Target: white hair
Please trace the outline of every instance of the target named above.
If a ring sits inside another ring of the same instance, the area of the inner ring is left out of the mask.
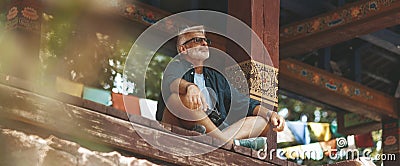
[[[196,26],[188,27],[183,29],[178,32],[177,45],[176,45],[178,53],[179,51],[179,46],[183,44],[186,41],[190,39],[186,39],[185,34],[190,33],[200,33],[205,34],[205,30],[203,25],[198,25],[200,26]]]

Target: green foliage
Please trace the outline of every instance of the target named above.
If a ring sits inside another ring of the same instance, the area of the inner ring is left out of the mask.
[[[113,33],[107,34],[82,28],[82,23],[79,19],[80,14],[79,5],[71,4],[52,14],[44,13],[43,18],[41,50],[40,57],[43,69],[43,75],[50,76],[60,76],[78,82],[82,83],[86,86],[95,87],[110,90],[115,86],[114,80],[117,74],[123,74],[125,63],[135,38],[128,36],[121,37]],[[146,94],[147,98],[153,99],[157,99],[159,95],[162,72],[171,58],[158,53],[151,60],[147,70],[144,65],[144,59],[138,59],[145,56],[135,56],[142,54],[149,54],[149,51],[142,49],[142,51],[134,53],[133,60],[126,68],[127,71],[134,71],[141,74],[146,73],[146,83],[142,82],[143,79],[137,77],[139,74],[132,74],[128,76],[128,79],[138,86],[134,89],[133,95],[144,97],[139,94]],[[121,27],[126,25],[117,25]]]
[[[146,98],[157,100],[159,97],[160,92],[161,88],[161,84],[162,74],[164,70],[167,65],[172,59],[173,58],[160,54],[156,54],[150,62],[149,67],[146,73],[146,83],[145,81],[146,89]]]
[[[142,47],[137,46],[133,46],[136,52],[132,53],[127,60],[125,67],[125,74],[127,75],[127,79],[135,84],[135,88],[133,93],[135,96],[144,97],[151,99],[156,100],[158,99],[161,88],[161,84],[162,74],[164,70],[167,65],[172,59],[171,57],[164,55],[160,53],[155,53]],[[146,61],[149,61],[149,64],[145,64]],[[145,59],[151,57],[151,59]]]
[[[302,115],[308,116],[307,117],[307,121],[309,122],[313,122],[330,123],[336,119],[336,114],[334,111],[328,110],[328,109],[316,106],[310,103],[306,103],[283,95],[279,95],[278,99],[279,99],[278,111],[283,110],[281,109],[287,108],[288,110],[288,116],[287,114],[286,120],[291,121],[296,121],[300,120]]]

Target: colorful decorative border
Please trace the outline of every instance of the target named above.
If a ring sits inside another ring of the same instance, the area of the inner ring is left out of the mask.
[[[273,67],[253,60],[249,60],[227,68],[226,73],[229,78],[228,78],[233,86],[237,88],[242,93],[250,92],[250,96],[254,99],[261,101],[274,106],[278,106],[278,93],[277,95],[278,87],[278,69]],[[248,86],[243,86],[244,82],[248,84],[249,90],[243,88]],[[246,76],[242,77],[238,74],[242,74],[243,72]],[[248,80],[243,80],[240,78],[245,78]]]
[[[21,1],[12,1],[10,6],[8,9],[6,17],[6,29],[8,30],[21,29],[38,34],[40,33],[41,29],[41,23],[42,7],[41,2],[32,1],[28,0],[25,0]]]
[[[333,27],[359,20],[363,18],[377,13],[391,7],[397,0],[369,0],[362,2],[357,2],[357,4],[345,7],[343,9],[332,12],[323,16],[317,17],[304,22],[297,23],[286,26],[281,29],[280,38],[289,40],[301,35],[307,35],[318,32],[327,30]]]
[[[155,23],[162,18],[164,18],[158,15],[157,15],[152,11],[142,7],[142,6],[134,4],[126,4],[121,6],[121,13],[131,19],[136,20],[134,21],[139,21],[148,25],[154,24]]]
[[[374,99],[374,98],[369,91],[365,89],[354,84],[347,83],[335,78],[324,75],[320,73],[314,72],[313,70],[303,66],[297,64],[284,62],[285,63],[281,63],[282,67],[286,68],[289,72],[293,73],[303,80],[304,80],[312,84],[340,94],[345,96],[359,98],[368,101]]]
[[[384,119],[383,121],[382,119],[383,127],[383,132],[382,139],[384,150],[385,153],[394,152],[398,152],[400,149],[400,142],[399,144],[400,138],[400,120],[398,119]]]
[[[148,26],[154,24],[160,20],[172,14],[167,12],[166,12],[136,1],[119,0],[118,5],[117,3],[118,12],[123,16],[131,20],[136,21]],[[178,32],[179,28],[176,24],[172,21],[165,20],[164,25],[159,25],[159,27],[162,27],[162,30],[170,32]]]

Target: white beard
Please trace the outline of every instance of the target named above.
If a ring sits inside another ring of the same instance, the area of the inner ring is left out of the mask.
[[[209,52],[208,48],[203,47],[205,46],[200,46],[198,47],[194,47],[187,50],[188,54],[187,55],[191,58],[197,60],[205,60],[209,58]]]

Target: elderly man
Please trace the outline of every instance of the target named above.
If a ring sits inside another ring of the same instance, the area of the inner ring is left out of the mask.
[[[209,67],[204,67],[204,61],[209,58],[209,49],[210,41],[206,38],[203,26],[196,26],[187,28],[180,32],[177,43],[177,48],[179,55],[169,64],[164,73],[162,84],[162,89],[163,93],[158,103],[157,114],[157,120],[188,129],[206,133],[212,136],[227,142],[229,144],[234,144],[249,147],[257,150],[263,148],[266,143],[266,138],[257,136],[265,136],[268,131],[269,123],[275,126],[274,131],[282,131],[285,123],[284,119],[275,112],[262,107],[259,102],[249,98],[241,94],[235,89],[230,90],[230,85],[221,73]],[[244,111],[247,116],[236,122],[232,123],[224,121],[227,117],[228,111],[236,115],[239,111]]]

